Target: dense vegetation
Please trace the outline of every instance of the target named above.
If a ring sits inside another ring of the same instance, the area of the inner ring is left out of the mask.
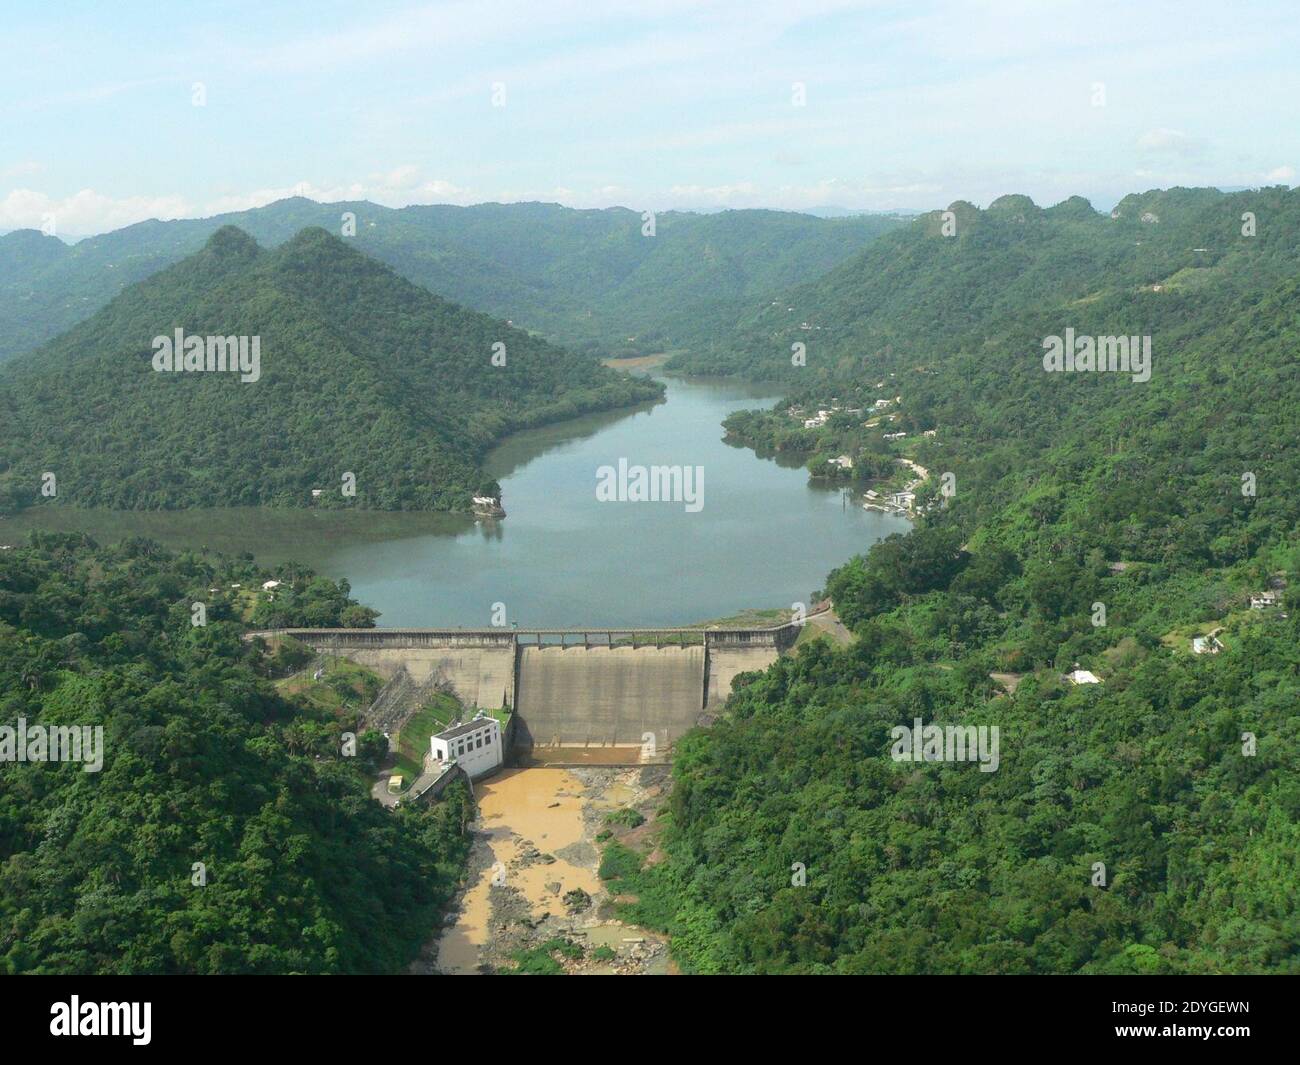
[[[740,338],[701,353],[693,368],[787,374],[799,391],[782,409],[731,419],[732,435],[767,448],[854,455],[864,478],[883,475],[901,457],[930,469],[915,531],[886,540],[829,575],[826,590],[857,638],[842,648],[814,639],[763,674],[744,677],[725,719],[679,744],[660,862],[611,842],[600,871],[631,903],[630,918],[669,931],[683,966],[703,972],[1300,973],[1300,613],[1293,598],[1300,561],[1300,462],[1294,437],[1300,401],[1300,194],[1276,189],[1227,196],[1211,190],[1173,190],[1126,199],[1109,218],[1074,200],[1045,211],[1011,196],[982,211],[956,204],[957,235],[942,236],[940,216],[922,218],[777,307],[754,315]],[[195,590],[255,576],[136,544],[108,552],[49,537],[0,559],[0,667],[6,719],[81,720],[104,713],[113,761],[97,776],[66,766],[4,766],[0,908],[10,969],[349,969],[399,966],[458,861],[462,808],[374,821],[354,770],[333,757],[337,724],[285,703],[258,676],[270,664],[239,643],[233,618],[188,630],[185,606]],[[1064,332],[1152,336],[1152,376],[1044,372],[1042,338]],[[999,728],[1000,764],[895,762],[890,730],[915,721]],[[249,610],[368,622],[346,593],[302,578],[285,598]],[[236,878],[215,895],[188,894],[188,865],[209,853]],[[324,289],[344,307],[358,279],[304,289],[296,266],[275,277],[288,296]],[[881,395],[899,396],[891,423],[868,426],[864,411]],[[346,327],[328,306],[311,310],[322,341]],[[839,407],[825,425],[806,430],[791,410]],[[380,909],[363,918],[377,955],[361,953],[357,899]],[[1270,588],[1284,595],[1282,606],[1252,611],[1249,597]],[[789,343],[809,337],[809,366],[789,367]],[[1193,655],[1191,638],[1215,633],[1221,653]],[[26,411],[49,410],[69,401],[50,387]],[[1091,670],[1102,683],[1073,685],[1063,674]],[[535,956],[520,964],[552,972],[559,963]],[[1257,235],[1241,233],[1245,211],[1258,216]],[[280,253],[248,253],[258,270]],[[944,472],[956,494],[938,495]]]
[[[509,431],[587,411],[654,399],[661,391],[655,383],[622,375],[418,288],[321,229],[309,229],[269,253],[236,228],[226,227],[215,233],[201,252],[131,288],[62,338],[0,369],[0,508],[46,503],[138,509],[245,505],[355,507],[397,510],[470,510],[471,495],[497,491],[478,465],[489,446]],[[247,381],[230,372],[156,372],[152,339],[180,328],[187,337],[260,337],[260,379]],[[53,497],[42,493],[46,472],[55,474]]]
[[[70,245],[31,230],[0,236],[0,361],[36,347],[81,321],[130,285],[194,253],[223,225],[236,225],[265,245],[278,245],[313,225],[340,235],[345,211],[355,216],[357,232],[348,240],[410,281],[464,305],[506,319],[564,345],[606,355],[647,354],[698,343],[728,327],[772,292],[826,271],[902,221],[892,215],[826,219],[784,212],[747,210],[704,215],[668,211],[656,217],[654,237],[642,236],[642,214],[627,209],[577,210],[541,203],[415,206],[396,210],[365,202],[328,204],[295,197],[253,210],[201,220],[149,221]]]
[[[747,315],[735,331],[717,334],[713,342],[677,356],[673,365],[693,372],[771,376],[797,388],[810,385],[811,377],[864,385],[868,373],[904,369],[913,374],[941,364],[963,371],[955,355],[994,358],[998,347],[1010,363],[1041,354],[1040,320],[1055,334],[1068,324],[1083,332],[1083,317],[1102,299],[1125,310],[1124,324],[1139,333],[1141,326],[1181,320],[1185,308],[1208,302],[1221,305],[1294,275],[1299,254],[1294,239],[1300,220],[1300,195],[1283,187],[1228,194],[1211,189],[1171,189],[1128,196],[1107,216],[1078,197],[1042,209],[1023,196],[1003,196],[983,211],[963,201],[951,205],[952,236],[946,236],[943,212],[920,215],[825,274],[813,276]],[[807,346],[807,366],[792,366],[792,342]],[[1243,213],[1255,215],[1256,235],[1243,237]],[[1030,333],[1033,329],[1032,349],[1009,344],[1024,340]]]
[[[454,786],[436,808],[384,810],[370,798],[358,758],[342,758],[342,734],[356,719],[283,697],[264,675],[281,663],[242,640],[241,601],[229,588],[252,588],[267,576],[250,562],[168,554],[147,540],[103,550],[84,538],[36,534],[28,546],[0,552],[0,726],[102,725],[105,755],[100,773],[70,763],[0,762],[0,971],[10,973],[324,973],[397,971],[411,960],[455,886],[467,849],[468,793]],[[347,588],[307,574],[282,572],[281,605],[294,593],[289,622],[334,625],[350,620]],[[191,625],[193,601],[207,601],[207,625]],[[207,883],[196,883],[195,863],[204,863]]]
[[[1295,602],[1252,611],[1250,595],[1295,585],[1300,566],[1300,453],[1297,449],[1300,193],[1269,190],[1229,197],[1209,190],[1176,190],[1124,200],[1113,220],[1067,205],[1045,213],[1016,199],[959,219],[958,238],[942,238],[928,219],[832,275],[816,297],[838,316],[820,368],[810,364],[806,401],[865,405],[883,378],[901,398],[899,427],[938,430],[907,451],[932,471],[917,529],[848,562],[828,577],[827,591],[857,639],[842,649],[819,641],[741,685],[727,719],[679,746],[663,862],[643,870],[636,854],[615,856],[634,918],[672,930],[676,954],[693,970],[755,972],[1300,972],[1300,613]],[[1146,384],[1121,374],[1045,373],[1040,340],[1069,326],[1084,334],[1152,335],[1154,372]],[[971,762],[895,762],[890,730],[915,721],[1000,728],[1000,767],[986,774]],[[1191,638],[1215,632],[1222,653],[1193,655]],[[943,500],[934,483],[940,470],[954,474],[956,494]],[[815,450],[823,433],[845,447],[843,424],[811,430]],[[1257,212],[1258,236],[1241,236],[1242,212]],[[1073,685],[1063,674],[1089,669],[1102,683]],[[860,444],[876,448],[880,430],[859,429]],[[758,418],[748,424],[760,436],[778,423]]]

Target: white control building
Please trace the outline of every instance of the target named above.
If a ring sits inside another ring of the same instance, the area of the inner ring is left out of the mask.
[[[494,718],[481,716],[470,721],[455,725],[431,737],[431,751],[434,761],[443,763],[454,761],[473,779],[497,768],[503,764],[504,756],[500,725]]]

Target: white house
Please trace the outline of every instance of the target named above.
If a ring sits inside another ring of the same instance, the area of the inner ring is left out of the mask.
[[[282,582],[273,579],[267,581],[262,584],[262,590],[267,591],[271,591],[281,586]]]
[[[1218,654],[1222,649],[1222,645],[1215,635],[1211,634],[1206,636],[1201,636],[1193,638],[1192,643],[1192,649],[1194,654]]]
[[[1100,679],[1090,671],[1081,669],[1076,669],[1066,676],[1071,682],[1077,685],[1088,684],[1096,684],[1100,683]]]
[[[494,718],[481,716],[470,721],[455,725],[431,737],[431,751],[433,759],[440,763],[455,761],[472,779],[492,771],[504,763],[504,757],[500,725]]]
[[[1278,599],[1276,593],[1271,591],[1266,591],[1257,596],[1250,596],[1250,605],[1251,609],[1263,609],[1276,606]]]
[[[836,466],[842,469],[853,469],[853,459],[848,455],[842,455],[829,460],[829,464]]]

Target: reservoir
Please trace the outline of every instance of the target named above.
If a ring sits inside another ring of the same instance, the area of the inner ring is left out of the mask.
[[[111,512],[48,507],[0,520],[0,543],[17,543],[31,528],[83,530],[103,544],[140,534],[174,547],[208,547],[228,553],[250,552],[267,565],[292,558],[332,578],[347,577],[354,597],[381,612],[379,625],[486,627],[502,620],[522,627],[645,627],[683,625],[731,616],[750,608],[789,608],[794,602],[808,603],[830,570],[885,536],[910,527],[901,517],[865,510],[838,489],[810,485],[804,467],[780,464],[724,442],[721,421],[735,410],[769,405],[780,397],[760,385],[669,377],[666,401],[631,410],[590,416],[511,436],[487,458],[488,472],[500,482],[507,518],[494,522],[459,516],[364,511],[208,510],[182,512]],[[703,469],[701,505],[692,513],[683,502],[603,501],[597,498],[598,469],[619,466],[622,459],[629,466],[677,466]]]

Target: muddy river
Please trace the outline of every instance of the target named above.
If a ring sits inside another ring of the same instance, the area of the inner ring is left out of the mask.
[[[671,971],[665,938],[618,921],[597,873],[600,856],[595,836],[605,828],[605,815],[622,807],[641,807],[651,814],[666,792],[668,767],[650,766],[639,768],[525,768],[504,770],[474,785],[480,815],[472,827],[475,835],[464,888],[453,904],[450,923],[413,968],[416,973],[477,974],[512,968],[517,953],[561,936],[585,947],[585,959],[566,964],[567,971],[579,973],[665,973]],[[615,957],[599,963],[590,956],[600,945],[614,950]],[[570,895],[580,889],[590,901]]]

